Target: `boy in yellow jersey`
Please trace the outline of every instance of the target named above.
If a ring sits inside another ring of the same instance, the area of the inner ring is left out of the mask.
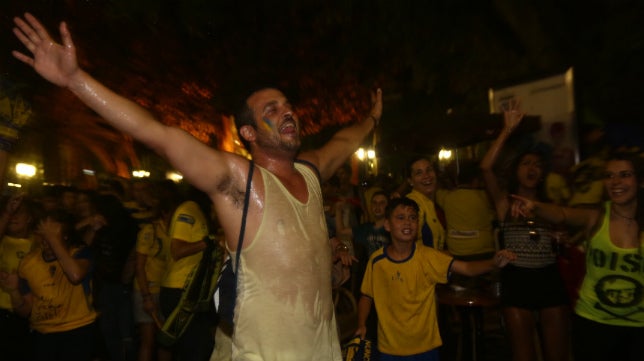
[[[432,248],[416,243],[419,207],[412,199],[402,197],[391,200],[386,209],[385,229],[391,233],[391,243],[372,254],[368,263],[361,290],[362,294],[358,307],[358,328],[355,334],[363,338],[367,335],[365,324],[373,302],[378,314],[378,348],[382,361],[406,359],[433,361],[438,360],[438,348],[442,343],[439,332],[436,314],[436,304],[435,287],[437,283],[447,283],[449,276],[453,272],[471,276],[478,275],[504,266],[515,257],[513,253],[506,250],[498,251],[494,258],[489,260],[468,262],[456,260],[449,255]]]

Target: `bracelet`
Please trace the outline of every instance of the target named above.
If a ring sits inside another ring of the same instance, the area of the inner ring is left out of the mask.
[[[367,119],[371,118],[372,120],[373,118],[374,123],[374,127],[373,127],[374,129],[378,127],[379,124],[379,120],[374,116],[370,114]]]
[[[350,250],[349,246],[343,243],[341,244],[340,244],[336,247],[335,251],[338,252],[342,251],[349,252]]]

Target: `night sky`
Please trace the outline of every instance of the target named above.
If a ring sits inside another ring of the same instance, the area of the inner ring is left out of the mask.
[[[487,89],[512,85],[561,73],[572,66],[575,71],[575,93],[580,130],[603,126],[618,141],[641,141],[641,128],[632,128],[627,139],[613,130],[637,126],[644,119],[641,105],[644,56],[644,1],[515,1],[511,0],[361,1],[232,1],[188,0],[36,1],[9,0],[1,3],[0,65],[3,76],[33,102],[37,114],[33,129],[68,136],[67,128],[92,124],[96,129],[111,130],[65,92],[48,85],[10,56],[10,50],[21,47],[11,34],[12,17],[28,9],[43,21],[57,37],[57,22],[68,20],[84,68],[109,86],[148,107],[166,123],[184,127],[216,146],[222,116],[229,113],[240,92],[250,83],[269,83],[281,86],[299,108],[308,142],[314,145],[342,125],[361,117],[368,108],[369,90],[382,86],[386,98],[382,133],[383,150],[409,153],[433,151],[441,135],[469,127],[468,118],[475,122],[488,118]]]

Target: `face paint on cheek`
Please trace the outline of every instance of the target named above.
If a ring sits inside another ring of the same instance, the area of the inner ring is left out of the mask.
[[[274,127],[273,123],[267,118],[265,117],[262,118],[262,123],[261,123],[263,128],[268,131],[272,131]]]

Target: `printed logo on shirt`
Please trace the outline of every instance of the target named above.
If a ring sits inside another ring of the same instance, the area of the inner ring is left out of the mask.
[[[396,271],[396,273],[392,275],[391,280],[394,281],[404,282],[404,280],[401,273],[398,271]]]
[[[177,219],[177,222],[188,223],[186,224],[194,225],[195,221],[194,217],[191,216],[187,214],[180,214]]]
[[[602,278],[595,286],[595,291],[600,301],[605,304],[612,307],[630,307],[640,303],[642,296],[642,285],[638,283],[635,279],[625,276],[614,275]]]
[[[595,291],[599,300],[595,305],[595,309],[605,312],[607,319],[619,319],[627,321],[638,322],[637,320],[631,317],[644,312],[644,308],[638,305],[641,304],[643,287],[635,279],[625,276],[619,276],[615,275],[602,278],[595,286]]]
[[[641,277],[636,276],[643,270],[642,256],[638,254],[628,254],[624,255],[614,252],[607,252],[597,249],[591,249],[588,256],[595,267],[614,272],[605,276],[598,280],[594,287],[594,290],[597,297],[597,301],[594,306],[597,310],[604,312],[607,320],[613,319],[617,319],[634,322],[638,322],[644,309],[642,305],[644,294],[644,286],[641,281]]]

